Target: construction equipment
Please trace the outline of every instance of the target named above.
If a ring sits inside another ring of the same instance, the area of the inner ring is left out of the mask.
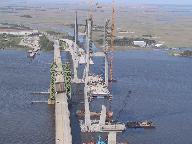
[[[51,75],[50,86],[50,92],[49,99],[51,100],[55,100],[55,85],[54,87],[55,81],[55,63],[52,63],[51,66],[50,71]]]
[[[106,20],[105,29],[105,52],[108,53],[109,67],[110,71],[109,72],[110,76],[109,77],[109,82],[114,82],[115,80],[113,78],[113,59],[114,55],[113,57],[114,47],[115,31],[115,11],[116,13],[115,8],[115,0],[113,0],[112,3],[112,12],[111,25],[110,38],[109,35],[109,20]],[[96,3],[96,7],[100,9],[101,8],[103,8],[103,6],[98,3]],[[110,41],[110,48],[109,45],[109,39]],[[106,7],[108,7],[107,5]]]
[[[110,44],[111,40],[111,29],[109,25],[111,24],[109,24],[110,22],[110,21],[108,18],[105,23],[104,34],[104,51],[106,54],[109,50],[110,45],[111,43]]]
[[[110,65],[109,64],[110,67],[110,76],[109,80],[110,82],[114,81],[113,76],[113,56],[114,46],[115,32],[115,0],[113,0],[112,7],[112,19],[111,34],[111,47],[110,52],[111,52],[109,60],[111,61],[109,61]]]
[[[67,94],[68,98],[71,98],[71,71],[70,64],[71,63],[67,62],[64,64],[64,68],[62,69],[64,69],[64,73],[65,85],[65,90]]]

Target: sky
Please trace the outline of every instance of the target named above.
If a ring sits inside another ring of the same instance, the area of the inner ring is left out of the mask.
[[[121,2],[130,3],[134,3],[149,4],[174,4],[185,5],[192,4],[192,0],[116,0],[116,2]],[[97,0],[101,2],[104,1],[110,2],[112,0]]]
[[[128,4],[166,4],[183,5],[192,5],[192,0],[116,0],[114,1],[118,4],[122,3],[127,5]],[[38,4],[38,3],[41,4],[48,4],[55,3],[53,4],[59,3],[57,4],[66,3],[74,3],[81,2],[82,4],[89,1],[90,0],[0,0],[1,2],[2,4],[2,2],[9,3],[18,3],[23,4],[21,3],[35,4],[33,3]],[[110,2],[113,0],[91,0],[95,2],[95,3],[98,2],[102,2],[100,3],[106,2]]]

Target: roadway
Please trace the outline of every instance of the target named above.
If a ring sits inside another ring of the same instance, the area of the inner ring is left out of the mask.
[[[72,144],[72,139],[70,123],[70,113],[68,107],[68,98],[65,92],[61,92],[63,93],[56,93],[55,96],[55,118],[56,132],[56,136],[55,143],[58,144]],[[62,66],[61,53],[60,54],[59,42],[58,40],[54,40],[54,61],[56,65],[57,65],[55,69],[57,74],[56,73],[55,78],[56,82],[64,82],[64,74]]]

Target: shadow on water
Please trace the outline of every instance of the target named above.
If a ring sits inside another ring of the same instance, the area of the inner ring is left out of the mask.
[[[81,144],[81,137],[80,132],[81,134],[80,128],[79,121],[76,115],[76,112],[79,108],[79,104],[81,100],[82,102],[83,94],[83,86],[80,84],[72,84],[72,90],[71,95],[72,99],[70,100],[69,101],[70,118],[71,127],[72,139],[73,144]],[[62,52],[62,59],[63,63],[67,62],[71,62],[71,63],[72,65],[71,57],[70,53],[68,52]],[[71,69],[73,69],[73,64],[72,66],[71,64]]]

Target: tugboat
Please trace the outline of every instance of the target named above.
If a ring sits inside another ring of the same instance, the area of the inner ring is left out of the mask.
[[[144,120],[146,121],[131,121],[127,122],[127,125],[126,123],[127,128],[145,128],[143,129],[151,128],[155,128],[155,127],[152,122],[153,121]]]

